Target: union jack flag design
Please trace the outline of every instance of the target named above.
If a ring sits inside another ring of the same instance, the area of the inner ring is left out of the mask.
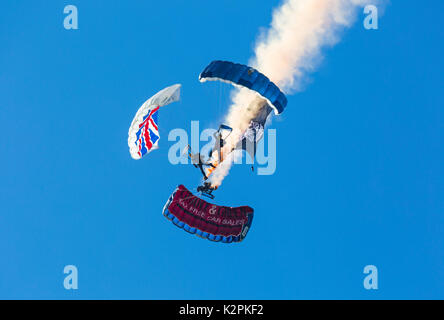
[[[136,134],[136,139],[135,143],[138,148],[138,153],[140,157],[141,157],[153,150],[158,148],[158,141],[160,137],[159,135],[157,121],[158,123],[158,114],[159,106],[152,110],[143,118],[143,122],[139,124],[139,129]]]
[[[160,138],[158,127],[158,117],[159,109],[171,103],[179,101],[181,84],[177,84],[166,88],[158,92],[153,96],[144,102],[138,110],[131,123],[128,133],[128,145],[130,154],[133,159],[138,160],[155,149],[158,149],[158,142]]]

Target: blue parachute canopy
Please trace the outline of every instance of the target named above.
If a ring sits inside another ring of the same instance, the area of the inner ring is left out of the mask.
[[[214,61],[209,64],[199,76],[199,80],[202,82],[216,80],[227,82],[237,86],[245,87],[256,92],[261,98],[265,99],[274,110],[275,114],[281,114],[284,110],[287,104],[287,99],[284,93],[272,82],[263,74],[251,67],[245,65],[224,61]]]

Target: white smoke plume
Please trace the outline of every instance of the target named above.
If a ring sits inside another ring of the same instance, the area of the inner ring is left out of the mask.
[[[300,90],[309,72],[313,71],[321,58],[321,50],[338,42],[341,31],[352,24],[355,19],[359,8],[369,4],[370,0],[286,0],[274,11],[271,26],[264,34],[260,36],[255,48],[255,56],[251,59],[250,64],[268,77],[287,94]],[[248,127],[251,121],[260,109],[264,106],[265,102],[249,89],[235,89],[232,95],[232,104],[225,120],[227,124],[233,128],[233,133],[229,136],[223,149],[227,153],[234,147],[242,134]],[[229,156],[214,171],[209,180],[213,186],[219,186],[224,178],[228,174],[235,156]],[[378,1],[372,0],[373,5]]]

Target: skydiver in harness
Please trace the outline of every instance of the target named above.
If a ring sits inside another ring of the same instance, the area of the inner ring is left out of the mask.
[[[215,196],[212,193],[213,191],[217,189],[217,187],[213,187],[210,182],[204,182],[202,186],[198,186],[197,188],[197,192],[201,192],[201,194],[209,198],[214,199]]]
[[[208,155],[207,159],[213,159],[215,154],[217,154],[216,158],[213,162],[209,161],[203,161],[201,153],[192,153],[190,145],[189,144],[183,152],[186,152],[192,163],[194,167],[199,168],[203,176],[204,181],[203,185],[199,186],[196,190],[209,198],[214,199],[214,195],[211,193],[218,188],[217,187],[213,187],[210,182],[207,182],[210,174],[215,170],[217,166],[223,159],[221,150],[225,143],[224,139],[225,139],[231,134],[232,128],[228,126],[222,124],[217,132],[215,132],[213,136],[216,141],[214,147],[210,151]],[[227,131],[229,132],[224,138],[223,136],[222,131]]]
[[[205,181],[209,179],[207,172],[204,170],[207,169],[211,175],[211,173],[217,166],[222,160],[222,156],[221,150],[225,143],[224,139],[226,139],[231,132],[232,128],[228,126],[222,124],[217,132],[215,132],[213,136],[216,141],[214,147],[210,151],[208,155],[207,159],[212,159],[214,154],[217,154],[217,158],[214,162],[204,161],[202,159],[202,155],[199,153],[192,153],[190,145],[187,146],[184,152],[186,152],[192,163],[194,167],[199,168],[202,174]],[[222,130],[226,130],[229,131],[228,135],[224,138],[222,134]]]
[[[191,150],[190,146],[187,146],[187,150],[189,158],[190,158],[192,163],[195,166],[193,167],[199,168],[203,176],[204,181],[205,180],[208,180],[208,176],[206,174],[204,167],[210,167],[215,169],[216,167],[211,163],[202,161],[200,153],[195,153],[194,155],[191,151]]]
[[[203,176],[204,181],[203,185],[197,187],[197,192],[199,192],[203,195],[208,197],[212,199],[215,197],[212,193],[213,191],[217,189],[217,187],[213,187],[210,182],[207,182],[208,178],[204,168],[212,168],[213,171],[216,167],[216,166],[209,162],[204,162],[202,161],[200,153],[192,154],[190,146],[187,146],[187,151],[190,158],[193,164],[196,168],[199,168]],[[213,150],[211,150],[210,153],[211,155]]]

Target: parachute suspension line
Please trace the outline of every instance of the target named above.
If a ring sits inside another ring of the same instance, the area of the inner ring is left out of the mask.
[[[199,194],[201,193],[197,191],[197,188],[194,188],[188,191],[196,191],[194,192],[189,192],[193,194],[192,195],[188,197],[182,198],[179,200],[186,200],[190,199],[194,197],[197,197],[198,199],[198,194]],[[175,200],[171,201],[171,203],[174,203],[180,201],[178,200]]]
[[[219,103],[218,110],[219,108],[218,113],[221,114],[222,114],[225,108],[224,109],[223,104],[224,100],[223,102],[224,87],[224,83],[220,82],[219,83],[219,90],[218,105]]]
[[[222,84],[223,83],[219,82],[219,90],[218,105],[218,110],[219,108],[218,112],[221,112],[222,110]]]

